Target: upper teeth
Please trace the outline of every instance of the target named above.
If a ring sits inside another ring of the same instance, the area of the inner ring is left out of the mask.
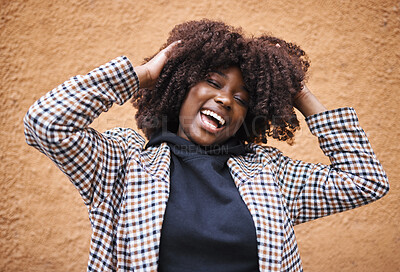
[[[202,114],[208,115],[214,118],[218,121],[221,126],[225,124],[225,122],[224,118],[219,115],[216,113],[210,110],[201,110]]]

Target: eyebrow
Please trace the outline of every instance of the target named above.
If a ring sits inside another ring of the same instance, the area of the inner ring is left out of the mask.
[[[228,78],[227,75],[220,71],[214,71],[214,73],[216,73],[225,78],[226,80]]]
[[[228,76],[222,72],[217,70],[218,71],[214,71],[211,73],[215,73],[221,76],[226,79],[228,79]],[[248,93],[250,93],[248,88],[244,85],[242,85],[242,89]]]

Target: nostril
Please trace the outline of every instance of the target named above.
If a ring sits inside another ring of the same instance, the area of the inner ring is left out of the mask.
[[[213,100],[218,104],[219,104],[225,108],[229,110],[231,109],[230,103],[227,99],[219,97],[219,98],[217,97]]]

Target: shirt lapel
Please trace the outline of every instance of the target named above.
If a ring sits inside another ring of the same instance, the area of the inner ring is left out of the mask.
[[[278,186],[275,181],[270,167],[264,158],[262,149],[255,153],[249,153],[244,156],[233,157],[228,160],[228,165],[231,169],[231,173],[238,189],[252,216],[256,229],[258,246],[259,260],[260,271],[280,271],[282,255],[282,246],[284,237],[283,220],[283,208]]]
[[[163,219],[169,195],[170,150],[167,144],[164,143],[158,146],[150,147],[142,152],[139,163],[135,163],[130,173],[127,201],[127,222],[130,251],[133,260],[135,271],[156,271],[159,253],[159,246]]]

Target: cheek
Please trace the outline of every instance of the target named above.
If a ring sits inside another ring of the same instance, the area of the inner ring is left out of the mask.
[[[189,95],[184,101],[181,106],[181,108],[179,114],[179,119],[181,120],[189,118],[194,113],[195,109],[195,104],[193,101],[192,97]]]
[[[243,123],[246,117],[248,110],[247,108],[242,108],[238,115],[239,115],[238,119],[240,123]]]
[[[184,120],[193,119],[197,112],[197,105],[193,103],[184,103],[181,108],[179,115],[179,119],[182,120]]]
[[[234,127],[231,129],[235,130],[238,130],[244,122],[247,113],[247,109],[240,109],[238,110],[237,111],[237,115],[235,115]]]

